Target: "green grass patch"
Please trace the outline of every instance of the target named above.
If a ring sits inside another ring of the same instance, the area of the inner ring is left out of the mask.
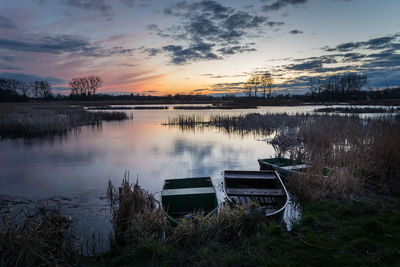
[[[112,253],[108,252],[99,257],[98,265],[130,265],[134,264],[156,266],[182,266],[186,265],[219,266],[257,266],[261,265],[276,266],[309,266],[396,265],[400,264],[400,225],[397,220],[400,210],[400,200],[386,200],[363,203],[331,200],[305,204],[302,218],[294,227],[291,232],[286,231],[285,226],[258,218],[254,224],[252,230],[247,229],[246,234],[223,239],[210,235],[204,243],[194,239],[192,246],[188,245],[188,239],[183,245],[175,240],[166,241],[162,246],[156,239],[152,241],[148,239],[139,240],[131,247],[118,250],[120,254],[116,256]],[[191,232],[193,225],[188,224],[175,229],[180,231],[180,235]],[[128,261],[120,260],[128,257]]]

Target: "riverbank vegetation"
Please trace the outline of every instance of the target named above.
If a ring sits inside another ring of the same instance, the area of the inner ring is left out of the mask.
[[[23,105],[19,105],[7,104],[0,107],[0,137],[24,137],[47,136],[67,133],[72,130],[84,125],[101,125],[102,121],[121,120],[125,120],[131,118],[124,112],[90,112],[85,110],[81,107],[73,107],[66,105],[43,105],[39,104]]]
[[[391,108],[373,107],[364,107],[360,108],[356,107],[324,107],[326,108],[322,108],[314,109],[314,112],[329,113],[338,113],[353,114],[374,113],[396,113],[400,112],[400,108],[396,108],[392,107]]]
[[[218,214],[208,219],[201,216],[193,216],[182,220],[178,227],[171,227],[155,199],[136,184],[130,185],[128,180],[124,180],[120,188],[116,190],[110,183],[108,193],[113,213],[114,235],[110,250],[96,257],[96,264],[103,266],[129,266],[133,265],[158,266],[208,265],[213,266],[244,266],[277,265],[291,266],[306,265],[310,266],[331,265],[349,265],[394,264],[399,263],[400,243],[400,201],[391,199],[379,199],[364,201],[357,201],[329,199],[304,203],[302,218],[294,223],[291,231],[287,231],[285,227],[249,211],[252,207],[223,207]]]
[[[290,179],[289,188],[299,199],[308,200],[329,197],[360,197],[370,194],[400,194],[400,154],[395,151],[400,151],[400,145],[398,141],[400,137],[400,115],[390,115],[364,119],[354,115],[288,114],[249,114],[236,116],[214,115],[207,118],[188,115],[169,119],[166,125],[176,125],[185,130],[197,127],[216,127],[221,128],[228,132],[237,132],[241,134],[258,134],[266,137],[276,150],[276,156],[285,156],[295,160],[305,162],[313,167],[307,176]],[[326,179],[322,177],[322,169],[325,165],[332,170]]]

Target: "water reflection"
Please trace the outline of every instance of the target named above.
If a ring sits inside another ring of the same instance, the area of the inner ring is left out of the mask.
[[[104,194],[109,178],[116,185],[120,184],[124,173],[127,169],[131,173],[131,177],[138,177],[140,185],[151,192],[156,193],[160,191],[164,179],[171,178],[202,176],[210,176],[216,181],[221,178],[221,172],[234,169],[259,170],[257,158],[266,158],[274,155],[274,148],[261,140],[260,136],[252,134],[236,134],[210,128],[192,131],[182,131],[178,128],[162,126],[161,123],[167,121],[169,117],[194,114],[204,116],[219,114],[233,115],[251,113],[311,112],[320,106],[303,106],[299,107],[267,107],[251,110],[128,110],[133,116],[134,120],[118,122],[104,122],[101,127],[85,126],[66,135],[42,139],[4,139],[0,141],[0,195],[17,196],[36,199],[44,199],[55,196],[79,197],[79,201],[90,206],[92,201],[83,201],[83,196],[93,199],[93,203],[105,203],[99,198]],[[79,214],[84,221],[91,217],[89,210]],[[100,227],[93,224],[95,228]]]

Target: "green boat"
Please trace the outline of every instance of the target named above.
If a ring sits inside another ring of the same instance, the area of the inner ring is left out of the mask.
[[[216,192],[210,177],[198,177],[196,178],[191,178],[171,179],[165,180],[163,188],[161,192],[161,201],[163,209],[166,211],[168,219],[176,225],[179,223],[179,218],[185,217],[195,213],[204,213],[206,218],[217,212],[218,205]]]
[[[273,170],[278,172],[282,177],[283,178],[287,178],[288,176],[295,175],[305,175],[307,171],[307,169],[311,167],[311,166],[306,164],[303,162],[290,159],[286,158],[276,157],[277,158],[259,159],[258,160],[260,166],[260,170]],[[325,178],[328,173],[329,169],[327,167],[323,167],[323,178],[324,176]]]
[[[255,202],[261,206],[261,210],[266,216],[280,220],[283,218],[283,213],[289,202],[289,195],[281,179],[276,171],[224,171],[224,177],[225,191],[228,199],[231,203],[240,205],[248,203]]]

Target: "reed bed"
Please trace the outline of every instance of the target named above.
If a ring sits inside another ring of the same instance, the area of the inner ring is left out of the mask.
[[[0,266],[44,266],[75,265],[82,264],[86,261],[82,253],[82,249],[81,242],[75,237],[71,227],[73,220],[61,215],[59,209],[43,207],[39,207],[32,211],[26,211],[22,217],[17,219],[13,216],[2,215],[0,223]]]
[[[10,111],[0,110],[0,137],[20,137],[45,136],[65,133],[80,126],[87,125],[101,125],[102,121],[121,120],[131,119],[125,112],[90,112],[80,108],[48,108],[40,109],[30,108],[28,109],[15,109]]]
[[[314,112],[336,113],[344,113],[348,114],[353,113],[351,114],[370,113],[395,113],[400,111],[400,108],[394,108],[392,107],[388,109],[385,108],[369,107],[360,108],[356,107],[341,107],[331,108],[327,107],[329,108],[324,108],[314,109]]]
[[[195,252],[198,248],[211,242],[227,243],[247,238],[249,234],[256,232],[260,227],[265,226],[265,217],[260,214],[248,212],[249,210],[254,209],[256,205],[243,207],[222,207],[216,215],[207,218],[202,214],[197,214],[181,219],[179,225],[175,227],[167,220],[166,215],[157,200],[149,193],[141,188],[138,183],[130,184],[127,173],[120,187],[115,188],[110,181],[108,185],[107,194],[111,210],[114,233],[113,245],[124,249],[123,255],[131,260],[130,264],[139,264],[142,257],[154,259],[150,265],[157,265],[163,262],[173,262],[178,265],[197,261],[192,257],[197,257]],[[174,249],[173,258],[165,258],[167,249]],[[161,259],[157,255],[164,255]]]
[[[291,179],[288,185],[290,189],[299,199],[308,200],[333,197],[346,198],[364,197],[369,194],[385,194],[400,195],[400,152],[400,141],[400,115],[389,115],[363,119],[355,115],[315,114],[284,114],[251,114],[235,116],[215,115],[205,119],[188,115],[169,120],[168,124],[177,125],[181,127],[213,127],[224,128],[226,132],[253,133],[274,137],[268,140],[275,148],[277,156],[283,156],[302,161],[313,166],[309,171],[307,178],[301,177]],[[331,168],[327,179],[322,176],[324,165]]]

